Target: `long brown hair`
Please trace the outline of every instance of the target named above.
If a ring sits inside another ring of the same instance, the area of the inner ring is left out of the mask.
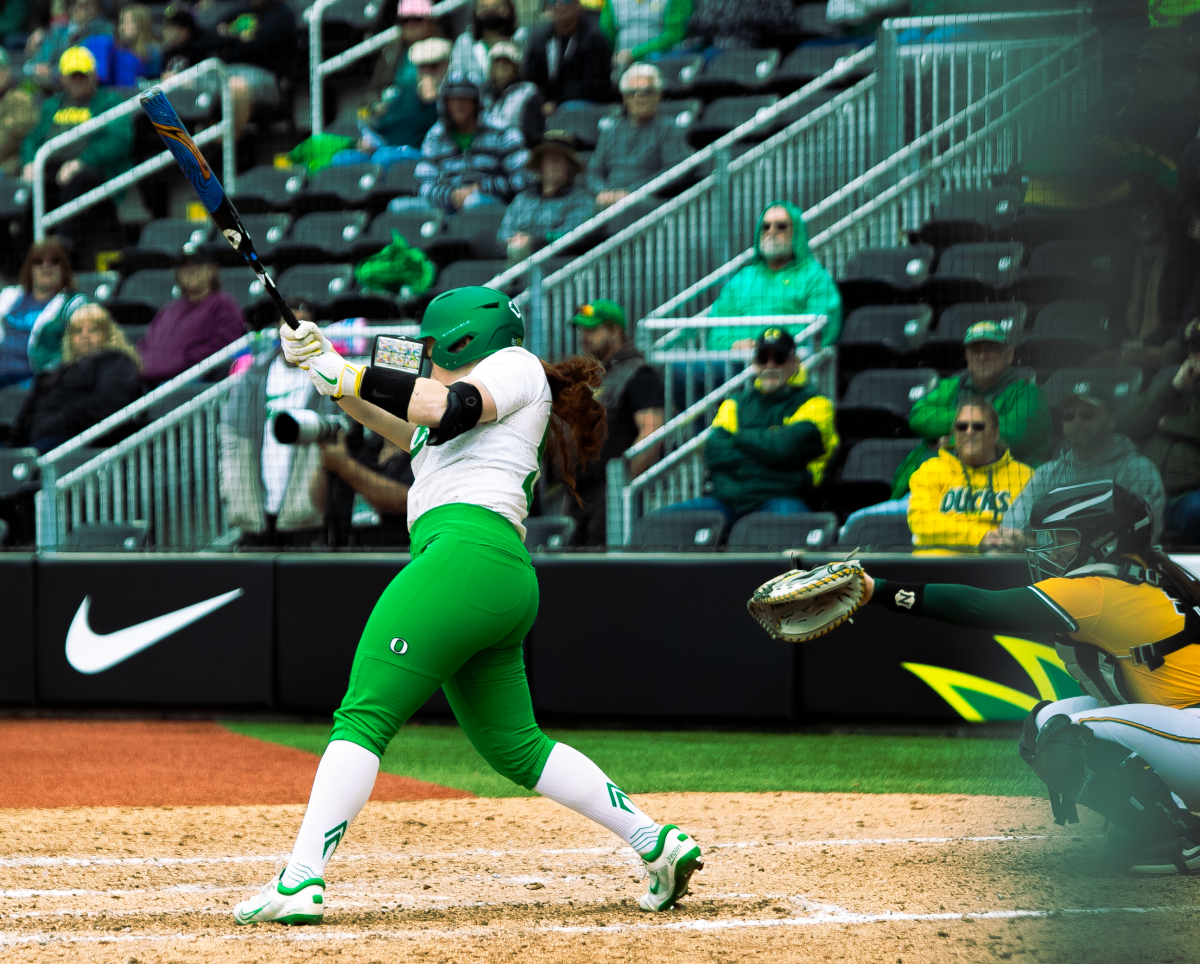
[[[576,488],[575,472],[584,468],[598,457],[608,434],[605,410],[592,391],[602,383],[604,367],[594,358],[573,354],[555,365],[542,362],[551,389],[552,399],[549,446],[551,456],[557,460],[562,476],[571,494],[579,505],[584,504]]]
[[[61,266],[62,290],[71,290],[76,286],[69,256],[61,241],[53,236],[36,242],[30,246],[19,274],[19,285],[31,294],[33,285],[32,281],[33,263],[46,258],[54,260]]]

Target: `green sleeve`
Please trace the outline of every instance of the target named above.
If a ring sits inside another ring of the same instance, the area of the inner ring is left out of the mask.
[[[1017,458],[1024,462],[1038,464],[1048,458],[1051,436],[1051,424],[1049,411],[1044,394],[1037,386],[1023,382],[1014,387],[1011,403],[1002,405],[999,414],[999,427],[1001,436]]]
[[[608,41],[611,49],[616,53],[616,48],[617,30],[615,21],[612,11],[611,3],[605,2],[602,7],[599,15],[598,22],[599,28]]]
[[[27,164],[32,162],[37,151],[47,140],[54,111],[57,106],[58,98],[52,98],[43,104],[38,121],[22,141],[20,152],[22,164]]]
[[[910,413],[909,427],[916,435],[930,441],[934,441],[950,433],[955,415],[959,378],[950,378],[941,380],[930,394],[915,403]]]
[[[710,469],[733,469],[744,462],[743,458],[734,446],[734,436],[728,431],[722,428],[715,428],[705,443],[704,456],[705,466]]]
[[[101,170],[108,177],[114,177],[130,167],[132,163],[132,152],[134,133],[132,117],[126,117],[105,125],[87,137],[88,145],[78,157],[83,163]],[[102,105],[99,114],[119,105],[122,100],[118,97],[113,101]]]
[[[1180,396],[1168,378],[1156,388],[1137,397],[1118,421],[1117,431],[1128,436],[1137,443],[1146,442],[1158,429],[1160,419],[1169,412],[1172,403]]]
[[[957,584],[925,584],[924,589],[921,616],[960,627],[1005,633],[1051,634],[1072,631],[1075,627],[1069,624],[1031,587],[993,591]],[[887,580],[876,579],[871,602],[887,598]]]
[[[822,345],[827,347],[835,344],[840,336],[842,325],[842,317],[840,293],[835,283],[823,267],[816,265],[819,275],[805,307],[806,313],[825,314],[829,320],[822,334]]]
[[[692,14],[692,0],[668,0],[664,14],[662,34],[652,40],[633,48],[631,54],[634,60],[640,60],[653,53],[660,53],[668,51],[683,40]]]
[[[808,462],[824,454],[824,443],[819,430],[813,422],[799,421],[791,425],[741,429],[732,438],[733,444],[739,452],[760,462],[771,464],[782,468],[806,466]]]

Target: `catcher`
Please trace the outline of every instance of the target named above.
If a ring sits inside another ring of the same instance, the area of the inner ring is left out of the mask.
[[[814,638],[843,623],[861,604],[879,605],[905,616],[929,618],[959,626],[1027,636],[1052,636],[1061,660],[1087,695],[1038,703],[1027,718],[1018,749],[1048,789],[1056,823],[1078,822],[1077,803],[1087,806],[1115,824],[1108,841],[1135,874],[1166,874],[1200,872],[1200,818],[1189,811],[1200,808],[1200,644],[1200,582],[1150,543],[1153,521],[1146,502],[1109,480],[1055,488],[1034,505],[1031,520],[1033,544],[1026,550],[1033,586],[993,592],[959,584],[910,584],[870,577],[857,561],[834,563],[808,573],[790,572],[762,586],[748,604],[751,612],[775,637],[794,642]]]

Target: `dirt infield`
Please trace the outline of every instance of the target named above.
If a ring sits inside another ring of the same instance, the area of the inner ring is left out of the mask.
[[[307,799],[319,760],[312,754],[238,735],[212,722],[128,721],[0,720],[0,808],[99,806],[164,806],[304,803]],[[371,799],[389,801],[471,797],[467,792],[401,776],[380,774]],[[127,761],[134,765],[114,766],[114,761]]]
[[[1131,879],[1106,870],[1100,858],[1102,821],[1087,813],[1078,827],[1055,827],[1045,800],[989,797],[778,793],[774,794],[662,794],[637,797],[639,805],[690,830],[706,849],[706,868],[695,880],[694,893],[672,912],[647,917],[634,906],[644,887],[635,855],[593,824],[541,798],[369,803],[329,867],[326,924],[316,929],[234,925],[228,911],[269,877],[301,820],[301,806],[106,808],[0,810],[0,960],[122,964],[338,961],[354,964],[375,962],[593,964],[598,961],[965,962],[1005,960],[1114,963],[1193,961],[1200,922],[1200,878]]]

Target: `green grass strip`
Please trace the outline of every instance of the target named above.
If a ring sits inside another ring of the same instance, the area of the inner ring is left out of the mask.
[[[955,737],[686,731],[548,730],[548,735],[586,753],[627,792],[705,791],[740,792],[791,791],[890,793],[949,793],[1010,796],[1042,796],[1046,790],[1018,756],[1014,739],[959,738]],[[457,726],[408,725],[400,730],[380,764],[383,771],[467,790],[483,797],[533,796],[492,771],[476,753]],[[232,732],[318,754],[322,752],[330,728],[325,724],[224,722]]]

